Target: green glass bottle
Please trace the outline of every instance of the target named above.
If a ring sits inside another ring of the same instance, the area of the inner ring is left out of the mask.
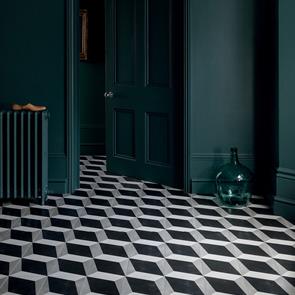
[[[251,196],[251,186],[253,178],[252,172],[245,166],[240,163],[238,157],[238,150],[234,146],[231,150],[231,159],[229,163],[221,167],[216,177],[217,194],[219,199],[224,206],[231,207],[241,207],[247,205]]]

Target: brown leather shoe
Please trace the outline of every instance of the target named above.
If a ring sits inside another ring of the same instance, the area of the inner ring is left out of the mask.
[[[12,110],[17,111],[18,111],[22,110],[22,106],[18,104],[12,104]]]
[[[36,112],[38,111],[42,111],[46,110],[46,107],[44,106],[36,106],[30,103],[27,104],[22,106],[23,105],[16,104],[12,104],[12,110],[17,111],[25,110],[30,111]]]
[[[31,111],[35,112],[39,111],[43,111],[47,109],[46,108],[45,106],[37,106],[30,103],[27,104],[23,106],[22,107],[23,110]]]

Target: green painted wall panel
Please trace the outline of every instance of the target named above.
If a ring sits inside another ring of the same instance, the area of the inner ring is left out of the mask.
[[[274,210],[277,214],[281,214],[295,221],[295,156],[294,152],[295,148],[295,136],[293,124],[295,113],[295,99],[294,101],[295,91],[294,79],[295,73],[295,61],[294,57],[295,47],[295,23],[294,16],[295,2],[291,0],[280,0],[278,8],[278,53],[278,70],[279,74],[278,89],[278,121],[279,125],[278,132],[278,147],[279,157],[277,175],[277,190],[274,202]]]
[[[235,0],[205,0],[189,1],[189,91],[191,116],[190,129],[190,172],[192,192],[211,194],[215,192],[214,179],[219,167],[229,159],[229,150],[231,146],[237,146],[241,155],[241,162],[256,172],[255,192],[263,193],[272,190],[271,181],[271,170],[274,164],[274,109],[274,75],[272,68],[275,63],[274,56],[274,45],[272,35],[272,18],[273,1]]]
[[[294,81],[295,73],[295,61],[294,57],[295,47],[295,23],[294,16],[295,2],[291,0],[280,0],[279,3],[279,161],[280,167],[295,169],[295,156],[294,152],[295,148],[295,136],[293,128],[293,124],[295,112],[295,99],[294,101],[295,89]]]
[[[224,161],[222,154],[228,153],[231,146],[237,146],[240,152],[254,158],[254,138],[253,134],[254,126],[253,118],[254,106],[254,40],[253,1],[245,0],[231,0],[219,1],[214,0],[204,1],[190,1],[190,53],[191,133],[191,151],[192,155],[191,176],[193,181],[201,178],[213,180],[217,170],[216,167]],[[198,186],[193,185],[197,192],[209,193],[211,189],[208,189],[202,185]],[[208,153],[214,156],[208,158]],[[203,162],[206,156],[206,163]]]
[[[22,104],[29,103],[46,105],[50,113],[49,130],[49,192],[65,192],[67,189],[66,185],[56,187],[55,184],[59,182],[67,183],[66,126],[66,114],[65,53],[66,31],[65,25],[66,7],[66,1],[56,0],[46,0],[42,1],[32,0],[23,1],[19,0],[1,1],[0,36],[1,40],[0,55],[0,102],[1,108],[9,107],[14,102]]]

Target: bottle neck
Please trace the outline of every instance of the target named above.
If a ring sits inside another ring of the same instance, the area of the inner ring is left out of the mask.
[[[232,149],[231,152],[231,163],[235,165],[239,164],[238,154],[237,149]]]

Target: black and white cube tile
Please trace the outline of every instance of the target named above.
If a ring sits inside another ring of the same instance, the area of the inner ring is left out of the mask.
[[[111,174],[106,171],[105,157],[101,156],[93,157],[81,156],[81,187],[74,194],[62,197],[49,196],[46,206],[31,204],[3,204],[0,209],[0,294],[162,294],[290,294],[295,295],[295,226],[281,217],[273,215],[260,197],[254,197],[247,208],[229,210],[218,206],[215,197],[191,195],[157,184]]]

